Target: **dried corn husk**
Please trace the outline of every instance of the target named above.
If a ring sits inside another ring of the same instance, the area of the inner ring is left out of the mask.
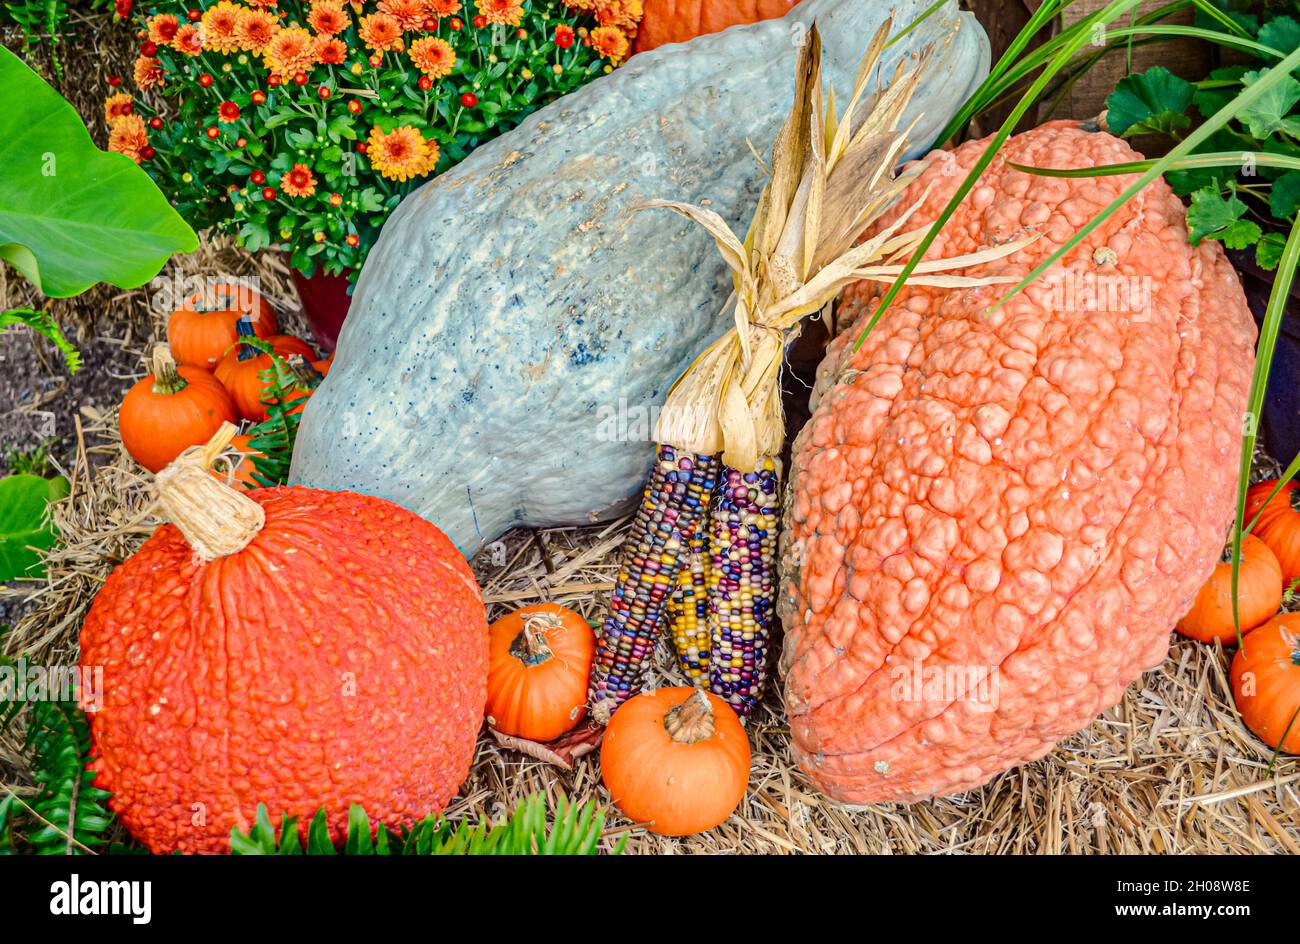
[[[795,102],[772,147],[771,174],[745,239],[741,241],[714,210],[667,200],[651,201],[645,208],[670,208],[707,229],[733,274],[734,290],[725,307],[733,309],[735,326],[702,353],[671,388],[656,429],[656,439],[702,455],[722,454],[727,466],[752,473],[760,457],[779,454],[786,434],[778,386],[784,351],[803,318],[826,308],[846,285],[862,279],[892,281],[924,235],[924,227],[900,232],[924,198],[907,209],[894,223],[865,242],[857,243],[914,179],[916,172],[893,173],[915,122],[901,129],[898,123],[933,56],[926,48],[910,70],[901,61],[886,86],[869,100],[866,95],[892,27],[892,19],[878,29],[858,69],[851,98],[842,116],[838,113],[833,91],[823,96],[821,36],[815,23],[797,59]],[[980,252],[921,263],[910,278],[916,284],[952,287],[988,284],[1002,279],[939,274],[1010,254],[1030,242],[1029,238]]]

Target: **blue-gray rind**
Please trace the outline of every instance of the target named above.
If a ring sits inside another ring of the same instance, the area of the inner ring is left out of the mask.
[[[304,413],[290,478],[296,484],[356,491],[393,500],[439,526],[467,555],[514,525],[547,526],[595,521],[619,512],[640,493],[652,458],[653,414],[673,380],[730,322],[720,311],[731,286],[712,241],[699,227],[668,211],[634,211],[651,198],[707,203],[741,233],[765,181],[747,142],[765,153],[790,106],[796,41],[815,16],[825,40],[827,75],[844,97],[868,40],[892,9],[896,25],[911,22],[931,1],[807,0],[787,17],[655,49],[545,108],[410,195],[390,217],[360,277],[331,371]],[[935,61],[906,116],[924,115],[911,140],[926,146],[988,71],[988,42],[975,20],[951,3],[885,53],[884,69],[936,43]]]

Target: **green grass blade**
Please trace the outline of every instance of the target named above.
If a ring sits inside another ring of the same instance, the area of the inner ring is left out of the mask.
[[[1242,91],[1240,95],[1217,112],[1163,157],[1157,160],[1129,187],[1033,270],[991,308],[995,311],[1039,277],[1071,251],[1120,207],[1129,201],[1179,159],[1188,155],[1192,150],[1247,107],[1260,99],[1275,86],[1288,79],[1292,71],[1300,65],[1300,47]],[[974,183],[969,177],[959,195],[964,197]],[[993,156],[986,153],[988,160],[975,166],[981,173]],[[894,286],[898,286],[911,269],[906,269]],[[913,259],[930,244],[924,241]],[[935,226],[946,221],[947,216],[942,216]],[[927,237],[935,234],[934,228]],[[993,143],[1000,146],[1001,140]]]
[[[1089,24],[1087,29],[1079,29],[1069,42],[1062,46],[1052,61],[1035,80],[1000,128],[937,219],[927,232],[878,306],[856,341],[853,350],[858,350],[883,313],[894,300],[943,227],[986,169],[1020,120],[1052,78],[1065,64],[1069,62],[1091,36],[1091,23],[1106,23],[1136,5],[1141,0],[1113,0],[1105,8],[1082,20],[1076,26]],[[1259,79],[1256,86],[1267,80]]]
[[[1236,519],[1232,542],[1232,602],[1234,625],[1239,647],[1241,642],[1238,594],[1241,544],[1249,477],[1263,404],[1277,339],[1284,316],[1291,286],[1300,258],[1300,216],[1292,226],[1281,257],[1262,323],[1257,350],[1256,363],[1248,398],[1247,413],[1249,420],[1244,431],[1239,470]],[[1300,56],[1300,49],[1293,55]]]
[[[1300,168],[1300,158],[1288,155],[1257,151],[1235,151],[1231,152],[1209,152],[1181,157],[1165,167],[1165,172],[1209,167],[1242,165],[1249,159],[1256,165],[1296,170]],[[1143,172],[1156,165],[1157,159],[1144,160],[1070,169],[1045,168],[1008,162],[1008,166],[1020,171],[1046,177],[1077,178],[1108,176]]]
[[[1217,45],[1230,47],[1253,53],[1261,58],[1284,59],[1286,54],[1278,50],[1250,39],[1217,31],[1197,27],[1180,25],[1157,25],[1124,27],[1108,31],[1108,35],[1120,37],[1148,35],[1199,39]]]

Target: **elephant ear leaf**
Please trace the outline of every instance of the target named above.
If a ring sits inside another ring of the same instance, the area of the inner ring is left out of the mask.
[[[73,107],[7,49],[0,48],[0,88],[5,88],[5,106],[0,111],[0,249],[0,258],[14,267],[49,298],[77,295],[100,281],[123,288],[133,288],[151,280],[174,252],[191,252],[198,246],[195,233],[169,204],[144,171],[126,156],[99,151]]]
[[[42,575],[38,549],[48,549],[56,539],[54,529],[46,519],[47,504],[67,496],[70,483],[64,478],[47,479],[27,473],[0,478],[0,581],[7,581],[22,577],[38,577]]]

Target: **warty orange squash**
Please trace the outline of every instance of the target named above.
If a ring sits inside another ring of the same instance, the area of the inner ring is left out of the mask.
[[[388,501],[349,493],[294,487],[237,491],[211,475],[211,462],[229,443],[235,428],[227,424],[208,444],[188,451],[157,476],[157,495],[166,523],[109,577],[93,602],[80,636],[81,665],[102,668],[101,704],[90,716],[96,785],[112,792],[110,805],[133,836],[155,852],[228,852],[231,828],[250,829],[260,803],[278,823],[282,814],[296,816],[304,833],[316,810],[325,809],[332,837],[343,838],[350,805],[361,804],[374,824],[409,825],[443,809],[469,771],[486,696],[488,629],[480,591],[464,558],[436,527]]]
[[[1102,224],[1047,274],[997,310],[1006,285],[959,289],[906,287],[854,354],[852,347],[883,289],[864,282],[846,291],[840,316],[850,323],[819,368],[812,416],[794,443],[783,552],[784,690],[797,760],[823,792],[847,803],[915,801],[974,788],[1010,767],[1041,757],[1120,698],[1127,684],[1165,657],[1171,630],[1215,565],[1233,512],[1243,413],[1254,360],[1255,328],[1239,282],[1217,242],[1188,245],[1185,210],[1166,184],[1156,181]],[[1008,141],[926,255],[938,259],[1039,232],[1039,240],[1005,258],[963,270],[964,275],[1022,278],[1128,186],[1132,177],[1065,179],[1031,175],[1008,166],[1082,167],[1136,160],[1139,156],[1119,138],[1054,121]],[[900,207],[924,198],[917,222],[934,220],[988,142],[977,141],[931,155]]]
[[[800,0],[643,0],[643,13],[634,45],[634,52],[644,52],[664,44],[685,42],[695,37],[718,32],[732,27],[785,16]]]

